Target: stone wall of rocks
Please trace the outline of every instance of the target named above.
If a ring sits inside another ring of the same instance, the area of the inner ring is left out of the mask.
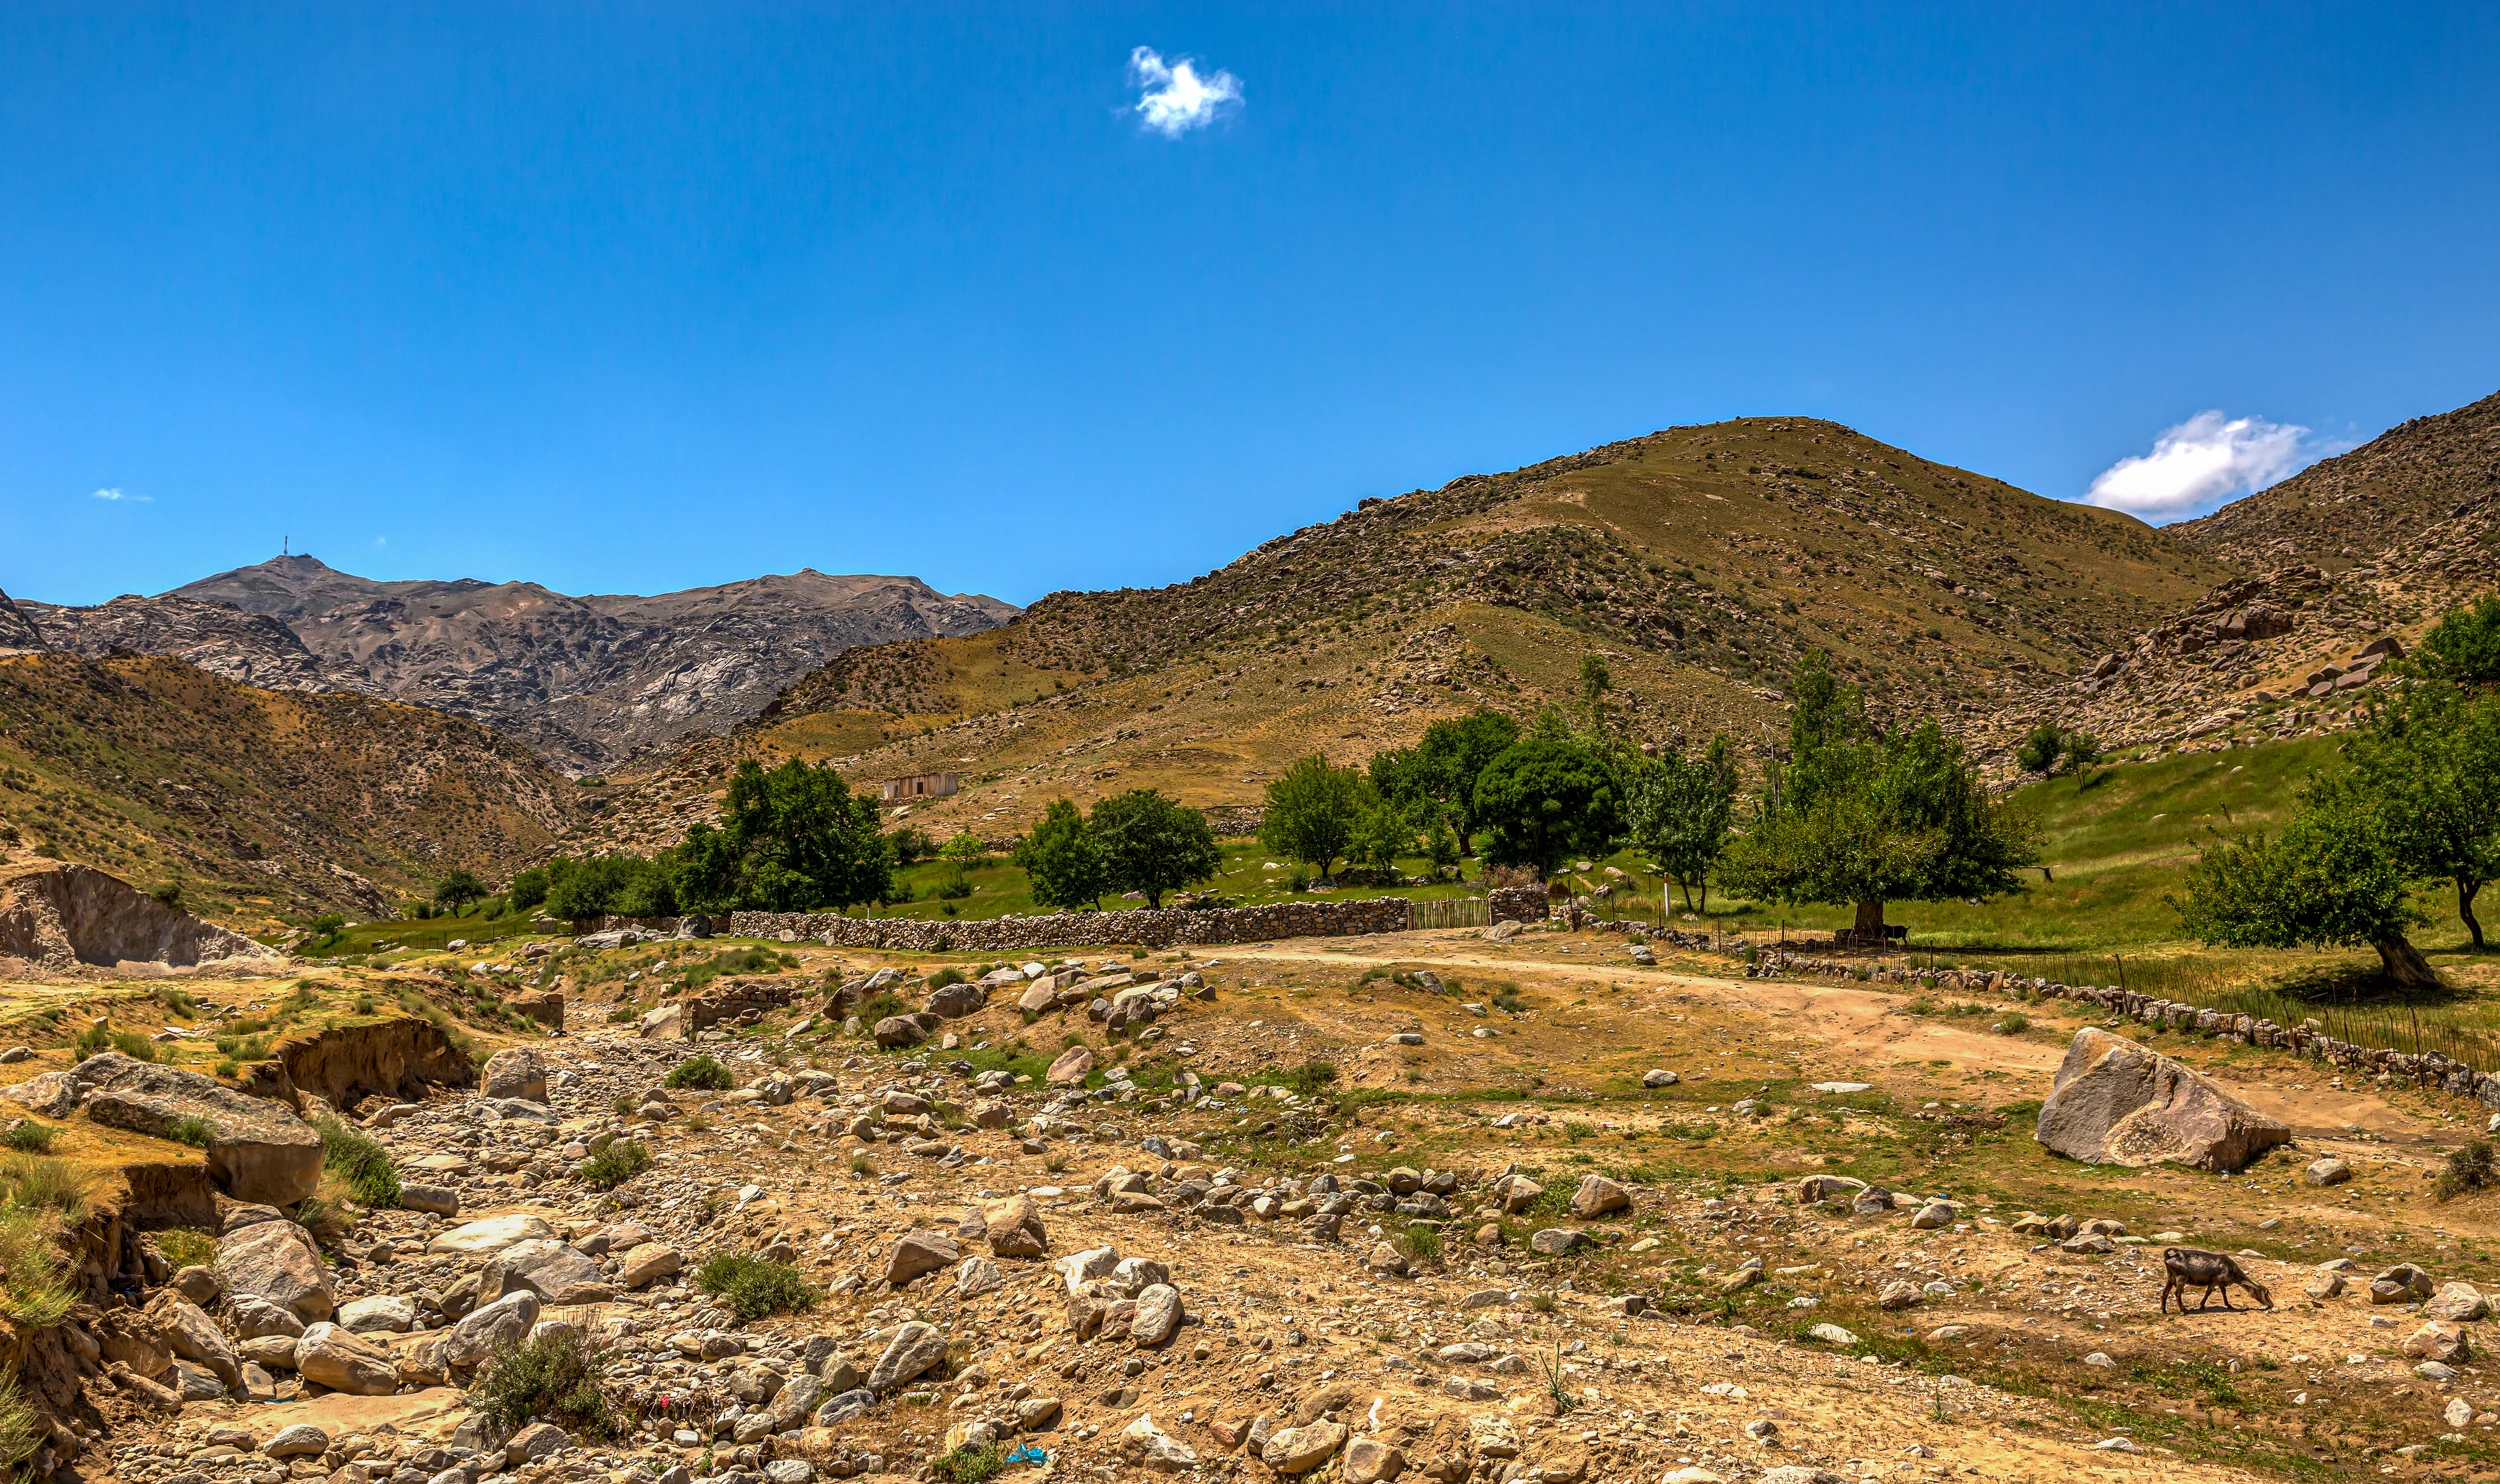
[[[1818,958],[1775,949],[1760,952],[1748,969],[1749,977],[1820,977],[1914,984],[1924,988],[1998,995],[2031,994],[2089,1004],[2140,1023],[2224,1036],[2236,1043],[2283,1050],[2358,1071],[2400,1077],[2500,1109],[2500,1079],[2437,1052],[2416,1053],[2358,1045],[2325,1034],[2310,1024],[2289,1028],[2266,1019],[2208,1009],[2110,986],[2074,985],[2041,978],[1975,970],[1922,970]]]
[[[829,946],[889,951],[1005,951],[1128,943],[1157,947],[1261,941],[1288,937],[1343,936],[1405,931],[1412,925],[1409,901],[1394,897],[1336,902],[1320,901],[1210,910],[1147,909],[1107,913],[1060,913],[1041,916],[945,921],[852,918],[836,914],[736,912],[727,919],[731,936],[819,942]]]
[[[1496,922],[1508,920],[1524,921],[1539,921],[1549,917],[1550,906],[1546,889],[1540,885],[1492,889],[1487,895],[1490,920]]]

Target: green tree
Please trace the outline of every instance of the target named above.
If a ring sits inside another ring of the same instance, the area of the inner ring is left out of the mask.
[[[1350,766],[1335,766],[1317,754],[1297,760],[1267,786],[1259,840],[1270,850],[1315,867],[1322,876],[1329,875],[1336,860],[1346,854],[1357,827],[1376,796],[1364,772]]]
[[[612,913],[634,916],[671,915],[675,900],[668,892],[665,871],[659,863],[627,854],[608,854],[577,859],[560,858],[547,865],[549,884],[544,906],[550,914],[570,921],[581,921]]]
[[[2345,745],[2347,773],[2317,787],[2347,794],[2338,807],[2376,810],[2379,833],[2408,873],[2449,882],[2475,951],[2483,951],[2486,941],[2473,905],[2484,883],[2500,877],[2500,695],[2472,693],[2446,683],[2417,683],[2383,709]]]
[[[1384,797],[1411,809],[1426,799],[1442,806],[1456,835],[1461,855],[1473,853],[1473,836],[1480,827],[1474,812],[1475,787],[1485,765],[1520,738],[1517,723],[1502,713],[1481,708],[1464,717],[1433,722],[1415,746],[1378,753],[1370,760],[1370,779]]]
[[[1605,698],[1612,688],[1610,668],[1601,656],[1590,654],[1582,656],[1578,673],[1580,698],[1588,714],[1591,730],[1602,733],[1607,729],[1608,716]]]
[[[458,915],[469,905],[485,898],[489,893],[487,886],[476,874],[464,869],[454,869],[438,881],[434,896],[436,903],[449,909],[453,915]]]
[[[1474,806],[1476,818],[1493,833],[1486,858],[1500,865],[1531,865],[1548,874],[1569,853],[1603,855],[1622,826],[1623,801],[1613,771],[1596,751],[1572,740],[1533,735],[1510,746],[1488,763],[1478,776]]]
[[[546,899],[551,884],[547,867],[541,866],[523,870],[515,875],[507,891],[509,902],[514,910],[526,912],[539,907]]]
[[[2013,870],[2036,859],[2029,822],[2009,806],[1990,799],[1968,754],[1931,721],[1887,737],[1866,718],[1862,693],[1835,680],[1819,652],[1809,656],[1795,677],[1788,760],[1772,770],[1751,827],[1728,845],[1720,871],[1722,886],[1762,899],[1855,906],[1855,932],[1880,942],[1886,901],[1982,899],[2020,888]]]
[[[1149,788],[1105,798],[1095,805],[1087,824],[1101,854],[1108,883],[1113,890],[1142,892],[1151,907],[1158,907],[1164,893],[1211,879],[1222,866],[1222,852],[1204,815]]]
[[[1051,802],[1042,821],[1016,845],[1013,861],[1027,872],[1032,898],[1042,906],[1065,910],[1099,906],[1099,899],[1110,883],[1102,849],[1075,804],[1063,797]]]
[[[878,804],[872,796],[852,790],[831,766],[813,767],[794,759],[768,772],[750,758],[733,773],[722,813],[722,826],[740,858],[740,904],[764,910],[846,910],[853,905],[891,899],[893,856],[879,829]]]
[[[2490,594],[2470,605],[2450,612],[2421,639],[2414,651],[2401,662],[2401,669],[2420,678],[2465,687],[2482,687],[2500,683],[2500,594]]]
[[[2090,733],[2066,728],[2053,721],[2040,723],[2017,747],[2016,762],[2025,770],[2046,777],[2058,773],[2078,773],[2089,769],[2100,760],[2101,750],[2097,739]]]
[[[1414,853],[1417,833],[1407,812],[1385,800],[1375,797],[1359,818],[1347,848],[1349,858],[1358,866],[1381,872],[1394,871],[1397,859]]]
[[[980,836],[964,830],[948,841],[939,851],[941,858],[968,866],[986,863],[989,854],[986,842]]]
[[[1629,835],[1682,890],[1688,910],[1706,910],[1710,873],[1723,853],[1733,821],[1739,782],[1732,749],[1724,738],[1714,737],[1702,752],[1688,759],[1669,754],[1640,770],[1628,809]],[[1695,887],[1701,890],[1698,909],[1695,900]]]
[[[2385,815],[2357,791],[2331,785],[2308,789],[2288,826],[2274,838],[2253,834],[2215,842],[2186,873],[2186,898],[2178,904],[2187,931],[2208,943],[2233,947],[2371,946],[2391,980],[2408,989],[2438,988],[2437,976],[2405,934],[2418,920],[2409,898],[2408,876],[2395,845],[2382,827]]]

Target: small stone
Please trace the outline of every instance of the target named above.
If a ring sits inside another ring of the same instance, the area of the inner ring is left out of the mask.
[[[2313,1186],[2328,1187],[2345,1183],[2352,1179],[2353,1173],[2348,1163],[2339,1158],[2328,1157],[2320,1159],[2308,1165],[2303,1172],[2303,1178]]]

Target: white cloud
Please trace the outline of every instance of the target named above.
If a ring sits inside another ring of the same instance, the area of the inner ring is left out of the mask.
[[[2228,418],[2219,410],[2207,410],[2160,433],[2150,453],[2123,458],[2096,477],[2085,496],[2086,502],[2156,521],[2184,518],[2240,495],[2265,489],[2335,449],[2311,446],[2309,428],[2250,417]]]
[[[142,494],[129,493],[118,487],[97,488],[91,493],[91,498],[111,502],[127,502],[144,503],[151,502],[152,497]]]
[[[1131,83],[1143,90],[1134,110],[1145,128],[1171,139],[1212,122],[1223,112],[1240,104],[1243,96],[1240,81],[1226,70],[1201,75],[1192,59],[1182,58],[1168,64],[1154,49],[1141,46],[1132,51],[1129,67]]]

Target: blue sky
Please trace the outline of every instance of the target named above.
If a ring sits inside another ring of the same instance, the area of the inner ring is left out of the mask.
[[[369,575],[528,578],[568,591],[653,591],[794,568],[902,572],[1023,602],[1052,589],[1179,581],[1352,503],[1675,424],[1806,412],[2039,491],[2176,515],[2398,422],[2500,390],[2500,11],[2490,6],[1044,6],[8,7],[0,26],[0,589],[53,601],[100,602],[296,548]]]

